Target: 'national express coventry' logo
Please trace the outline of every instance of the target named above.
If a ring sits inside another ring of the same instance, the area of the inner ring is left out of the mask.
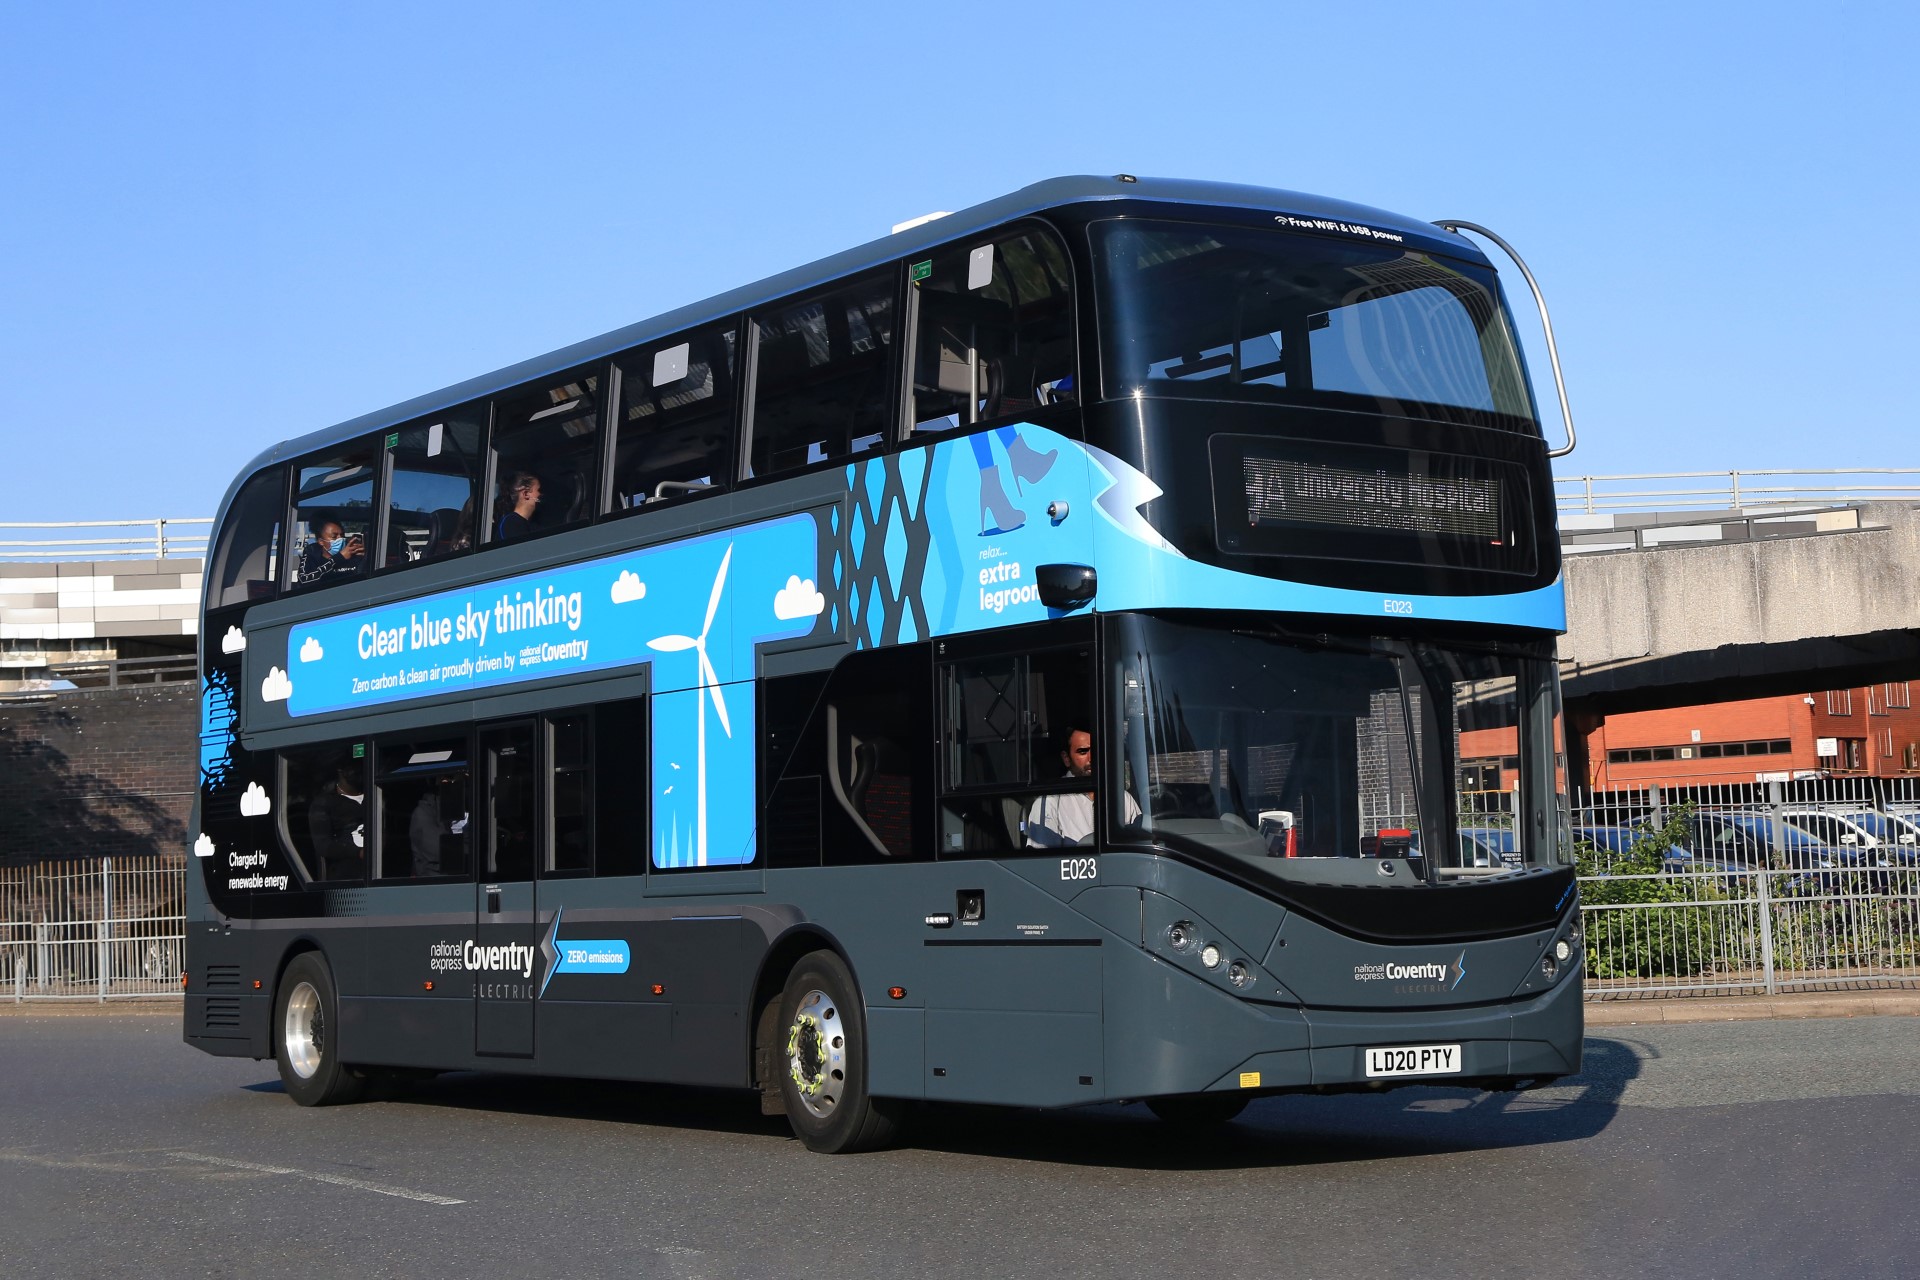
[[[1427,962],[1411,964],[1392,962],[1359,964],[1353,968],[1353,981],[1362,982],[1387,981],[1404,984],[1427,984],[1397,986],[1394,990],[1404,992],[1450,992],[1458,988],[1466,973],[1465,952],[1463,948],[1452,962]]]
[[[624,975],[631,967],[631,948],[625,939],[560,939],[561,912],[557,910],[543,940],[536,946],[522,943],[483,945],[468,937],[431,943],[428,954],[429,969],[436,975],[461,972],[476,975],[476,994],[483,999],[538,999],[557,974],[587,974]],[[538,984],[534,981],[536,966],[543,975]]]

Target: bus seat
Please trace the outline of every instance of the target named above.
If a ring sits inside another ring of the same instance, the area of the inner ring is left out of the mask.
[[[852,776],[848,786],[849,797],[856,812],[865,815],[867,791],[872,781],[876,769],[877,751],[872,742],[855,742],[852,752],[853,760]]]
[[[457,542],[461,513],[457,508],[440,508],[428,514],[428,537],[423,559],[434,559],[459,549]]]
[[[892,857],[909,857],[912,851],[911,828],[911,778],[905,775],[889,773],[876,773],[870,780],[862,807],[868,825]]]

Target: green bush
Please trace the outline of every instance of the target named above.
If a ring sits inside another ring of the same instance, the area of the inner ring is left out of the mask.
[[[1667,850],[1690,840],[1691,806],[1676,806],[1661,826],[1643,825],[1623,855],[1576,840],[1577,873],[1589,879],[1580,886],[1585,906],[1674,903],[1673,907],[1639,906],[1632,910],[1591,912],[1586,915],[1588,969],[1593,976],[1603,978],[1692,976],[1713,968],[1726,948],[1720,934],[1724,908],[1701,905],[1701,899],[1724,897],[1720,882],[1711,878],[1685,884],[1665,875]]]

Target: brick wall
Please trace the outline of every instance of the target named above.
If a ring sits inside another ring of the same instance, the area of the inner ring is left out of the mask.
[[[53,857],[178,853],[185,848],[193,793],[198,781],[198,686],[197,681],[67,694],[44,702],[0,704],[0,861],[17,862]]]

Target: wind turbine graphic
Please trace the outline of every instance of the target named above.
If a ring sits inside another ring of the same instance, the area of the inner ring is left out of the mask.
[[[712,588],[702,628],[698,636],[668,635],[647,641],[648,647],[659,652],[680,652],[693,648],[698,658],[698,695],[696,817],[696,866],[707,866],[707,771],[705,719],[707,694],[710,686],[715,711],[727,736],[731,737],[730,723],[717,674],[707,654],[706,642],[718,609],[733,548],[731,542],[723,555]]]

